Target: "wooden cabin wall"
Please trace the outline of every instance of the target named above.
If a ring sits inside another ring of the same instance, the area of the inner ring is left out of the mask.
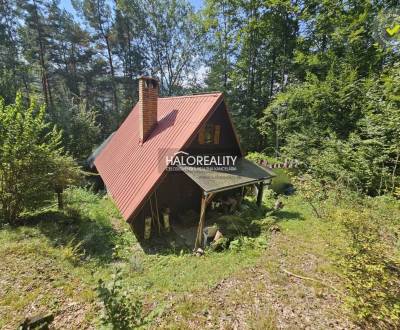
[[[156,191],[158,208],[161,222],[161,214],[162,210],[168,207],[171,210],[170,217],[171,224],[180,220],[180,215],[191,209],[199,213],[202,192],[199,186],[190,179],[187,175],[182,172],[168,172]],[[148,200],[139,213],[131,222],[131,227],[138,239],[143,239],[144,231],[144,222],[145,218],[152,215],[151,214],[150,204]],[[153,201],[153,208],[155,211],[155,205]]]
[[[219,154],[240,155],[240,149],[237,143],[234,132],[230,123],[226,108],[224,103],[221,103],[218,108],[211,117],[204,125],[205,126],[210,123],[216,125],[220,125],[221,129],[220,134],[220,139],[219,144],[209,143],[211,144],[199,144],[199,136],[197,135],[194,140],[191,144],[185,151],[193,155],[198,154]]]
[[[164,180],[157,190],[157,194],[159,202],[159,206],[161,209],[169,207],[173,217],[179,216],[179,213],[189,209],[200,210],[201,191],[200,187],[183,172],[169,172]]]

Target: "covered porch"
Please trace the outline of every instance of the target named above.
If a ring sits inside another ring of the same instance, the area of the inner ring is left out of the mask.
[[[179,167],[183,172],[200,187],[201,191],[200,210],[199,220],[195,235],[194,250],[204,246],[204,233],[206,218],[206,214],[207,208],[217,194],[225,191],[241,189],[241,197],[244,198],[244,187],[252,185],[256,185],[258,189],[257,198],[257,204],[260,208],[262,202],[264,187],[269,185],[275,174],[271,171],[265,168],[261,167],[246,159],[242,158],[236,161],[235,167],[225,169],[204,167]]]

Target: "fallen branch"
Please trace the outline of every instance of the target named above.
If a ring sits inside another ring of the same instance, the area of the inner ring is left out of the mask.
[[[300,279],[312,281],[320,284],[331,289],[340,294],[343,295],[343,292],[342,292],[336,288],[326,283],[314,278],[303,276],[296,274],[293,273],[283,268],[282,267],[282,271],[290,276],[292,276]]]

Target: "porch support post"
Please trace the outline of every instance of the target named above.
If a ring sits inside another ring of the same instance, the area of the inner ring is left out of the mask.
[[[261,207],[262,203],[264,188],[264,183],[262,182],[260,182],[258,186],[257,204],[258,207]]]
[[[207,206],[214,194],[212,193],[206,194],[208,193],[203,193],[202,195],[201,204],[200,217],[195,243],[195,250],[203,246],[203,232],[205,221],[205,215]]]

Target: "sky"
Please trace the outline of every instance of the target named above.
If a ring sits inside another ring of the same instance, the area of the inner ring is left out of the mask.
[[[66,10],[71,13],[76,17],[76,13],[73,7],[72,8],[71,0],[61,0],[60,2],[60,6]],[[196,76],[198,77],[198,81],[201,83],[204,79],[205,78],[207,69],[203,64],[197,71]],[[203,7],[203,0],[188,0],[194,7],[197,11],[198,10]]]
[[[62,8],[66,9],[67,11],[72,13],[75,14],[75,12],[71,4],[70,0],[61,0],[60,4]]]
[[[61,7],[62,7],[68,11],[74,14],[75,16],[75,12],[71,4],[71,1],[69,0],[61,0],[60,5],[61,3]],[[196,10],[201,8],[203,4],[203,0],[189,0],[190,4],[191,2],[192,4]]]

